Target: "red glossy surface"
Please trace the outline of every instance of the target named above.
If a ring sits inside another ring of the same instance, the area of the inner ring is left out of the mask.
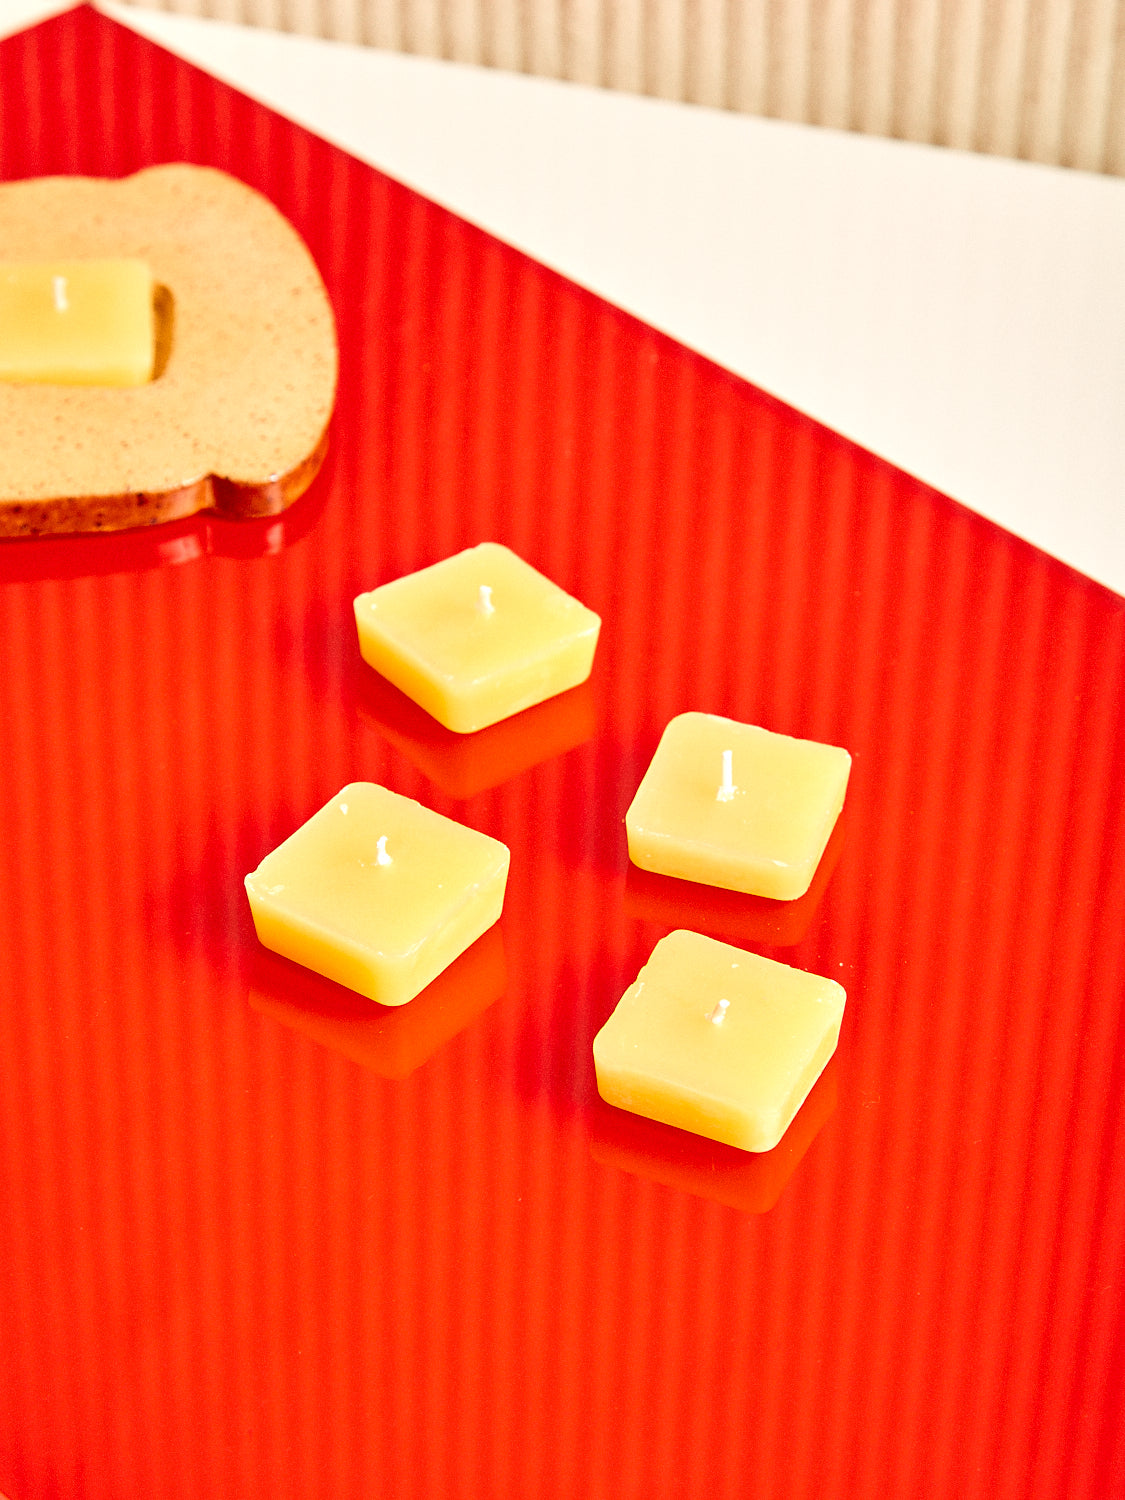
[[[112,24],[80,11],[0,45],[0,173],[123,172],[162,158],[215,162],[266,191],[303,231],[323,269],[343,328],[343,388],[328,465],[307,497],[280,521],[195,523],[152,534],[0,547],[0,952],[0,1489],[14,1500],[606,1497],[789,1500],[1101,1500],[1125,1494],[1125,1031],[1125,603]],[[773,1159],[757,1160],[615,1114],[596,1099],[589,1043],[659,935],[693,917],[691,888],[627,881],[623,815],[665,721],[694,707],[849,746],[856,762],[834,870],[795,923],[699,892],[702,929],[842,980],[850,996],[837,1060]],[[347,779],[376,778],[509,842],[513,873],[499,937],[402,1029],[256,948],[241,877]],[[474,760],[370,684],[354,645],[353,594],[485,537],[507,542],[605,618],[588,697],[496,737],[495,755]]]

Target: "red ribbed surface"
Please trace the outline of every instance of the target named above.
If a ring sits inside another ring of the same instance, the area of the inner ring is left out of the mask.
[[[1064,1500],[1125,1496],[1125,603],[109,22],[80,10],[0,45],[0,174],[122,173],[163,158],[213,162],[265,190],[299,226],[323,268],[343,330],[342,392],[329,463],[312,492],[280,522],[192,524],[131,536],[0,547],[0,953],[0,1489],[14,1500],[438,1500]],[[509,842],[513,873],[501,933],[400,1028],[256,949],[241,881],[265,851],[350,778],[375,778]],[[777,1153],[754,1160],[612,1112],[595,1098],[590,1040],[659,935],[691,924],[843,981],[850,998],[838,1058]],[[352,595],[485,537],[505,541],[605,618],[592,687],[542,717],[500,727],[475,759],[372,684],[353,641]],[[623,814],[667,718],[706,709],[850,747],[856,764],[834,868],[793,919],[669,882],[627,880]]]

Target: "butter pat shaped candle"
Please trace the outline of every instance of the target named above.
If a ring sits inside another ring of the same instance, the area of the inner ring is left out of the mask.
[[[748,1151],[768,1151],[779,1141],[836,1048],[846,997],[841,985],[686,930],[678,930],[662,940],[593,1042],[598,1091],[609,1104]]]
[[[790,737],[714,715],[687,712],[670,721],[626,816],[629,856],[635,865],[654,872],[755,895],[785,900],[797,899],[807,891],[844,802],[852,757],[842,748]]]
[[[440,815],[410,799],[370,782],[348,785],[262,861],[245,882],[257,935],[266,947],[381,1004],[400,1006],[413,998],[492,925],[501,914],[510,856],[506,845]]]
[[[361,655],[365,661],[449,729],[461,734],[477,731],[581,683],[590,675],[601,619],[504,546],[487,542],[356,597],[355,610]]]
[[[140,385],[152,379],[155,355],[154,283],[150,269],[142,260],[127,258],[43,263],[14,263],[0,266],[0,378],[12,382],[118,386]]]

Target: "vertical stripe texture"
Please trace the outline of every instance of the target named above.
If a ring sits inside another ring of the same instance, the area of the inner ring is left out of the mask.
[[[1119,175],[1125,173],[1125,0],[137,0],[157,8],[557,78],[779,118]]]
[[[342,379],[328,462],[308,494],[284,517],[240,524],[205,518],[135,534],[0,545],[0,1491],[14,1500],[371,1500],[1117,1500],[1125,1488],[1125,602],[97,14],[82,9],[0,44],[0,175],[125,172],[170,157],[224,166],[269,195],[309,241],[340,319]],[[506,841],[513,852],[506,908],[481,991],[411,1001],[389,1046],[384,1015],[258,949],[241,881],[263,855],[350,779],[376,780]],[[610,1111],[596,1097],[590,1041],[661,935],[693,925],[844,983],[849,1001],[833,1070],[777,1152],[754,1158]],[[604,617],[597,665],[573,739],[523,715],[498,729],[478,762],[373,683],[354,643],[353,595],[487,537],[507,543]],[[637,891],[627,868],[623,816],[665,722],[683,709],[704,709],[850,748],[855,765],[831,876],[791,928],[762,902],[713,903],[667,880]]]

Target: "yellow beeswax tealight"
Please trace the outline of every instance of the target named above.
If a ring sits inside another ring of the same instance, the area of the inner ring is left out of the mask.
[[[447,728],[462,734],[479,730],[581,683],[590,675],[601,619],[501,544],[483,543],[355,598],[355,610],[361,655],[374,668]]]
[[[245,882],[258,939],[268,948],[385,1005],[401,1005],[416,996],[500,917],[510,862],[506,845],[374,783],[351,783],[263,860]]]
[[[786,736],[710,714],[684,713],[669,722],[626,816],[629,856],[635,865],[654,872],[755,895],[788,901],[806,893],[843,805],[852,757],[842,748]]]
[[[135,258],[0,264],[0,379],[13,382],[117,386],[140,385],[152,379],[155,355],[154,281],[148,265]]]
[[[662,939],[593,1042],[598,1091],[609,1104],[749,1151],[769,1151],[779,1141],[836,1048],[846,997],[839,983],[761,957],[693,932],[679,929]]]

